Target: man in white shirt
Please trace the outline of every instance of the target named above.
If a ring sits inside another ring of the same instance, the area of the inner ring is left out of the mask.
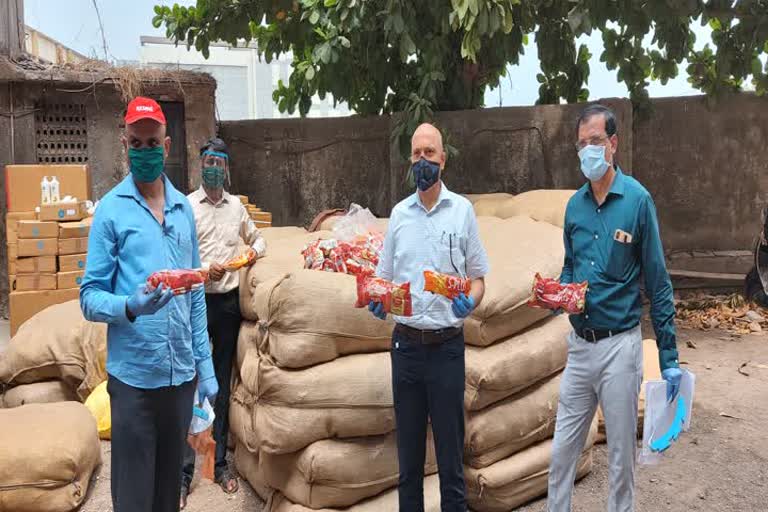
[[[253,249],[257,258],[264,256],[266,249],[266,242],[239,199],[228,194],[224,187],[229,177],[229,156],[226,144],[220,138],[212,138],[201,148],[202,174],[202,186],[188,196],[194,214],[199,244],[200,259],[204,267],[208,267],[210,280],[205,286],[208,323],[208,332],[212,342],[213,363],[219,389],[214,408],[215,417],[213,432],[216,448],[215,480],[226,493],[235,493],[238,488],[237,478],[229,471],[226,459],[229,428],[229,408],[231,372],[236,350],[241,318],[239,302],[239,272],[226,272],[221,265],[226,261],[241,254],[247,245]],[[185,507],[194,471],[195,454],[188,445],[182,475],[181,508]]]
[[[397,283],[410,282],[413,302],[413,316],[393,318],[396,322],[391,351],[393,389],[399,464],[399,507],[401,512],[424,512],[423,487],[427,424],[430,419],[434,436],[441,491],[441,508],[443,512],[463,512],[467,510],[465,484],[463,474],[464,414],[463,406],[465,371],[463,321],[481,301],[484,293],[484,277],[489,269],[486,253],[480,240],[474,211],[468,200],[448,190],[439,178],[447,160],[440,132],[431,124],[422,124],[412,137],[412,173],[418,190],[395,207],[392,212],[376,276]],[[471,279],[471,290],[468,296],[462,294],[452,301],[443,296],[424,292],[424,270],[429,270]],[[370,303],[369,308],[376,317],[386,318],[381,304]]]

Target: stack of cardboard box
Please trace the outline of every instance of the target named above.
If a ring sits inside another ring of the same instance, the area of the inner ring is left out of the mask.
[[[254,205],[249,203],[249,198],[243,195],[239,195],[240,201],[245,207],[250,217],[259,229],[271,227],[272,223],[272,213],[268,212],[264,212],[259,208]]]
[[[7,165],[6,170],[6,189],[8,212],[5,219],[8,244],[8,271],[10,282],[10,300],[11,334],[15,333],[22,323],[46,307],[78,298],[80,284],[84,272],[90,223],[84,200],[90,198],[90,181],[87,165]],[[60,197],[70,196],[78,198],[75,202],[41,205],[41,182],[44,176],[56,176],[60,184]]]

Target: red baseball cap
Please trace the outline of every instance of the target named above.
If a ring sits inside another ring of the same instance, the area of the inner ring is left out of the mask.
[[[160,106],[155,100],[144,97],[136,97],[128,104],[125,117],[125,122],[128,126],[142,119],[150,119],[166,126],[166,119]]]

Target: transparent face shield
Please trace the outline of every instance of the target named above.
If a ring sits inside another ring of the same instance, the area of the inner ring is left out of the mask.
[[[223,153],[212,151],[205,151],[202,156],[202,182],[205,187],[213,189],[219,189],[230,186],[228,159],[227,155]]]

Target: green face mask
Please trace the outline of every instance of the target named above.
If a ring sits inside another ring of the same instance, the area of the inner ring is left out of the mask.
[[[153,182],[162,174],[164,166],[164,146],[157,146],[150,148],[128,148],[128,154],[130,166],[130,171],[135,179],[140,182],[147,183]]]
[[[211,189],[220,189],[224,187],[226,172],[225,168],[216,166],[202,168],[202,180],[205,187]]]

